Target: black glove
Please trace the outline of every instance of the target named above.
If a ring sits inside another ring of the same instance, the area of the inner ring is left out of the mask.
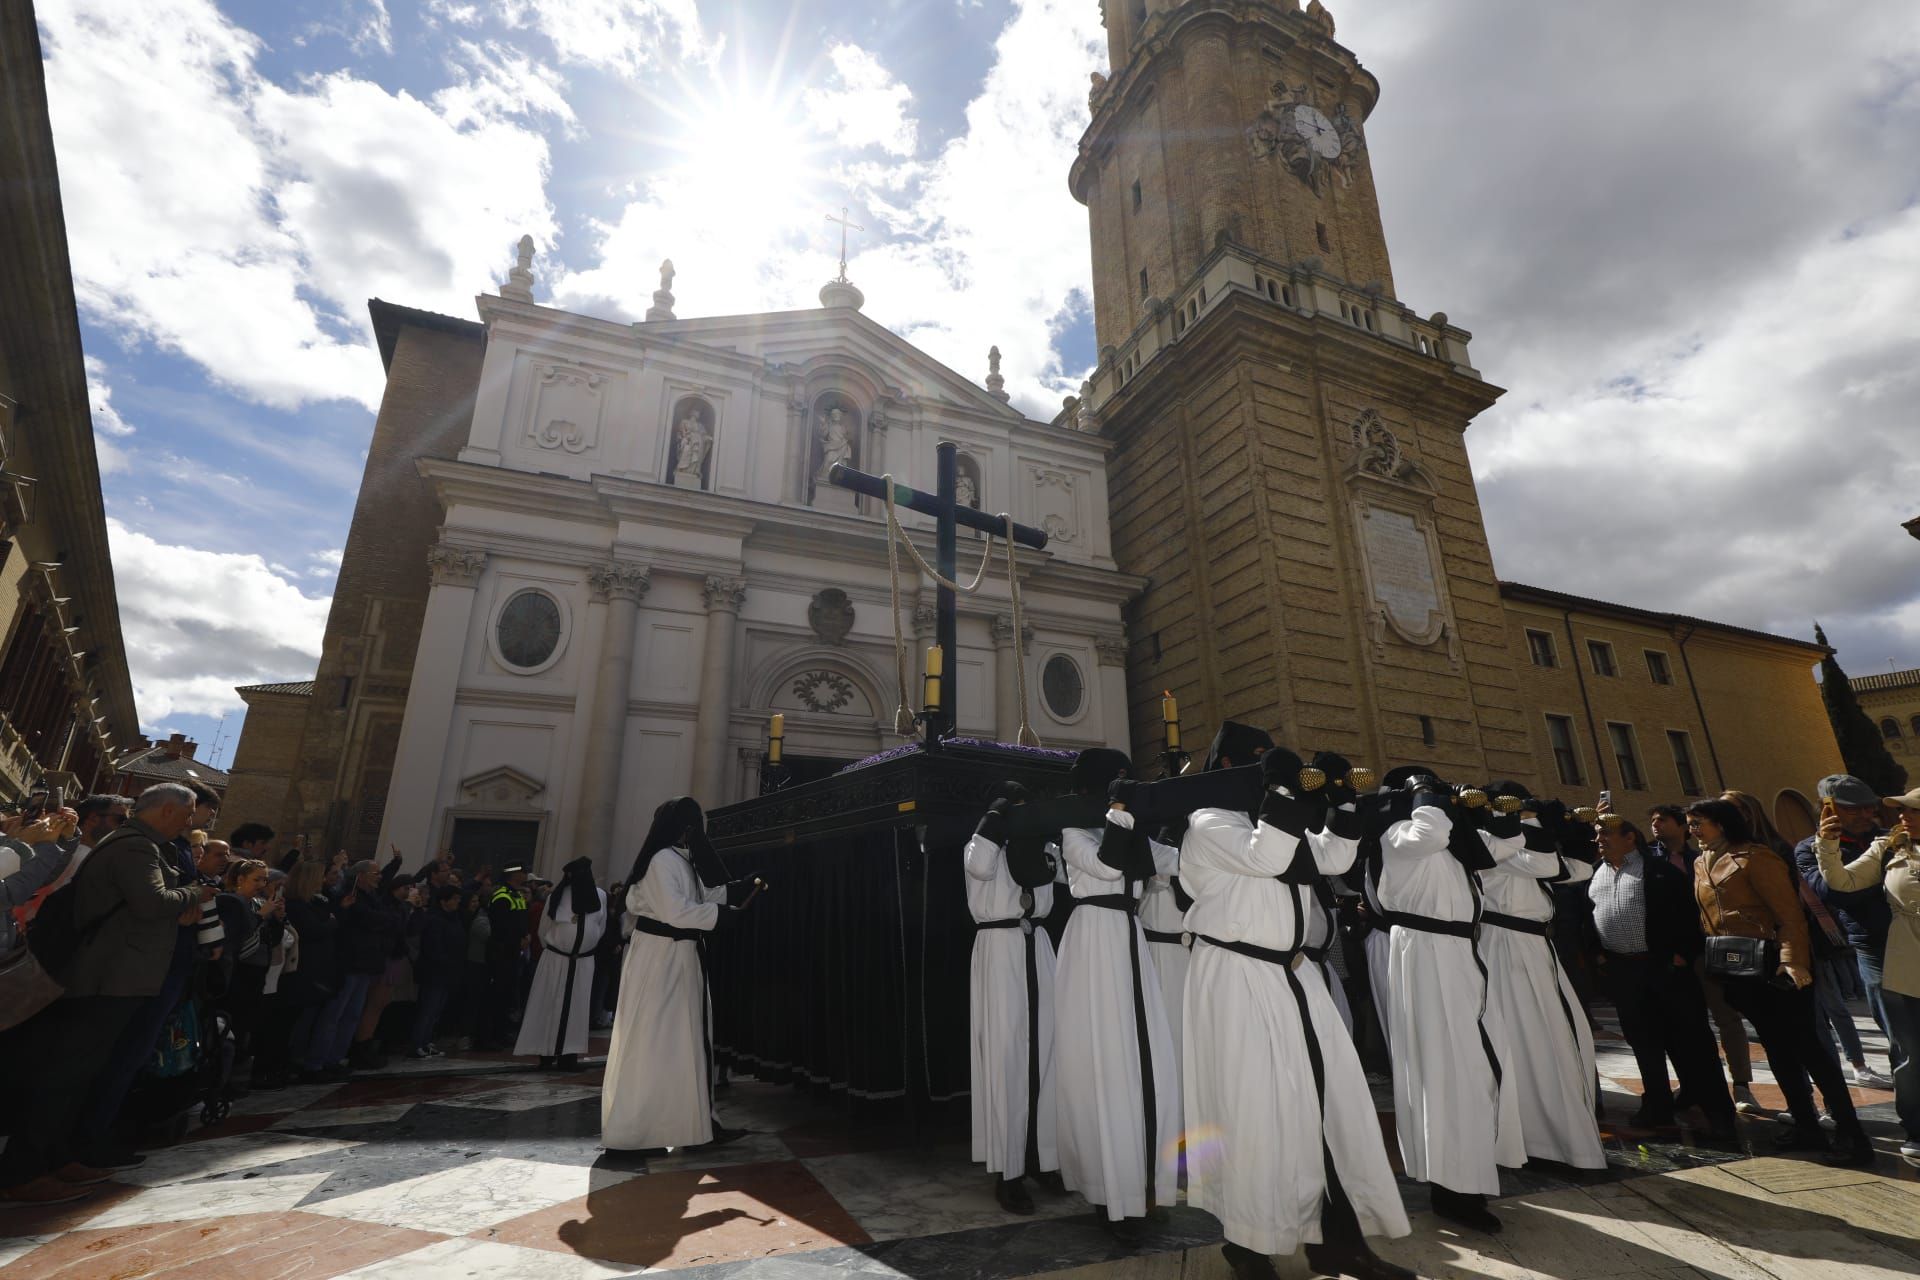
[[[1499,838],[1508,839],[1520,835],[1523,829],[1522,820],[1518,812],[1504,814],[1493,811],[1486,820],[1485,829],[1491,834]]]
[[[1261,756],[1263,781],[1266,787],[1282,786],[1294,791],[1299,789],[1299,760],[1288,752],[1270,750]]]
[[[990,807],[1003,811],[1007,808],[1027,803],[1030,798],[1030,793],[1024,785],[1016,781],[1008,780],[1002,784],[998,796]]]
[[[752,896],[756,887],[756,877],[744,877],[728,881],[726,885],[726,893],[727,905],[736,910],[744,908]]]
[[[1108,787],[1108,799],[1111,804],[1118,804],[1131,809],[1134,803],[1140,783],[1134,779],[1123,777],[1114,780]]]
[[[1451,817],[1457,817],[1455,807],[1452,803],[1452,797],[1448,792],[1427,788],[1415,789],[1412,808],[1431,807],[1437,808]]]
[[[1364,833],[1365,827],[1360,815],[1356,812],[1333,806],[1326,811],[1321,830],[1344,839],[1359,840]]]
[[[1004,848],[1008,842],[1009,826],[1006,810],[1009,806],[1005,800],[996,800],[983,816],[976,827],[976,835]]]
[[[1318,806],[1310,802],[1271,790],[1265,793],[1259,815],[1260,821],[1297,838],[1302,838],[1314,821]]]

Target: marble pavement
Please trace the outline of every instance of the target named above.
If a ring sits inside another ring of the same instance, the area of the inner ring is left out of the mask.
[[[685,1280],[837,1280],[894,1275],[940,1280],[997,1280],[1037,1274],[1082,1280],[1227,1280],[1212,1217],[1174,1206],[1141,1252],[1128,1255],[1097,1227],[1079,1197],[1038,1194],[1039,1214],[1029,1221],[1002,1214],[968,1156],[965,1131],[935,1123],[914,1142],[900,1128],[854,1125],[833,1103],[757,1082],[736,1082],[721,1095],[721,1118],[754,1132],[730,1146],[649,1160],[611,1156],[598,1148],[599,1068],[556,1077],[509,1058],[466,1057],[407,1064],[350,1082],[250,1094],[226,1121],[149,1157],[78,1205],[0,1213],[0,1277],[94,1280],[189,1276],[199,1280],[355,1277],[515,1277],[578,1280],[674,1270]],[[1436,1221],[1417,1185],[1402,1182],[1416,1232],[1380,1251],[1428,1276],[1693,1278],[1872,1277],[1920,1274],[1920,1175],[1897,1160],[1890,1094],[1854,1091],[1882,1154],[1874,1170],[1841,1170],[1770,1155],[1771,1120],[1745,1121],[1738,1151],[1607,1125],[1609,1169],[1593,1173],[1533,1166],[1503,1175],[1502,1235],[1482,1238]],[[1629,1115],[1637,1082],[1625,1045],[1603,1028],[1599,1048],[1610,1117]],[[1873,1061],[1884,1062],[1884,1041],[1862,1021]],[[1761,1070],[1756,1092],[1777,1104],[1778,1094]],[[1282,1263],[1283,1276],[1311,1275],[1297,1259]]]

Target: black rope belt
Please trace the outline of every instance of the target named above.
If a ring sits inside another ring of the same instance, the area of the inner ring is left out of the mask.
[[[1469,939],[1474,937],[1475,927],[1472,922],[1442,920],[1407,912],[1387,912],[1389,925],[1417,931]]]
[[[1301,954],[1306,956],[1310,962],[1317,965],[1325,963],[1329,949],[1327,945],[1315,946],[1303,946],[1299,948]]]
[[[1187,945],[1185,935],[1180,932],[1173,932],[1159,931],[1142,928],[1146,939],[1150,943],[1183,946]]]
[[[1290,969],[1301,952],[1297,949],[1289,950],[1279,950],[1267,948],[1244,942],[1222,940],[1206,935],[1195,935],[1199,940],[1211,946]]]
[[[1137,900],[1130,894],[1109,894],[1076,899],[1076,905],[1102,908],[1121,911],[1130,914],[1134,912],[1138,904]]]
[[[976,930],[1004,929],[1019,929],[1023,923],[1023,917],[982,921],[976,921],[974,925]]]
[[[704,942],[706,935],[705,931],[677,928],[645,916],[636,916],[634,922],[634,931],[678,941]]]
[[[1488,911],[1482,915],[1481,920],[1483,924],[1546,938],[1550,933],[1550,921],[1535,920]]]

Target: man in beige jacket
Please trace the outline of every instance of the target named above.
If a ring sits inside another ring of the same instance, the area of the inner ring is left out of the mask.
[[[1814,845],[1821,873],[1831,887],[1844,892],[1880,886],[1893,912],[1881,984],[1889,1030],[1905,1057],[1894,1073],[1895,1106],[1907,1136],[1899,1151],[1908,1164],[1920,1167],[1920,1028],[1920,792],[1919,788],[1884,801],[1898,817],[1892,829],[1851,862],[1842,861],[1840,818],[1831,814],[1824,817]]]

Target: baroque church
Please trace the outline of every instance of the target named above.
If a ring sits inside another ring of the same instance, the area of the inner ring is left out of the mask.
[[[1161,750],[1161,694],[1175,693],[1191,736],[1230,718],[1262,725],[1299,750],[1334,749],[1382,769],[1418,759],[1465,780],[1511,777],[1568,797],[1610,788],[1620,808],[1739,786],[1760,796],[1790,833],[1810,828],[1812,783],[1839,763],[1811,671],[1819,645],[1499,580],[1465,446],[1467,426],[1502,394],[1476,368],[1465,329],[1396,297],[1364,127],[1382,92],[1315,0],[1108,0],[1111,76],[1094,75],[1088,127],[1066,181],[1089,215],[1098,366],[1053,421],[1030,420],[1008,403],[993,351],[984,383],[970,381],[867,318],[844,268],[807,311],[679,319],[669,262],[644,321],[623,324],[540,305],[531,242],[473,321],[370,303],[387,382],[314,681],[241,690],[250,710],[232,773],[254,813],[315,846],[554,868],[583,852],[616,869],[662,798],[689,792],[711,807],[758,793],[770,715],[784,715],[786,762],[800,784],[896,743],[895,714],[933,631],[932,586],[905,557],[895,616],[883,509],[825,481],[836,461],[931,491],[937,441],[958,444],[961,502],[1047,531],[1046,550],[1019,553],[1020,628],[999,557],[959,608],[957,732],[1011,742],[1024,718],[1049,747],[1122,746],[1144,762]],[[985,542],[963,535],[960,571],[969,578]],[[930,561],[930,522],[901,516]]]

